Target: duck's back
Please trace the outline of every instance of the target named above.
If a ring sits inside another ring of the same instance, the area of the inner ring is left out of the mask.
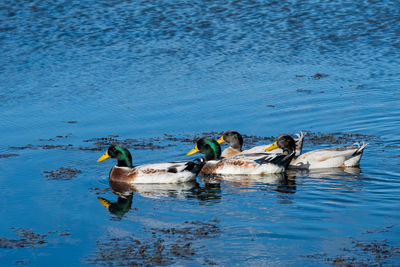
[[[342,165],[347,166],[358,166],[364,149],[366,145],[366,144],[360,146],[346,146],[330,148],[314,150],[303,154],[296,158],[291,161],[290,166],[291,167],[309,169],[328,168],[341,167]]]

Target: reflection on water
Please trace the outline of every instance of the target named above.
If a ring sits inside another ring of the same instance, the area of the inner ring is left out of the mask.
[[[231,185],[235,187],[240,191],[247,191],[268,190],[272,190],[283,193],[295,193],[296,189],[295,182],[295,173],[289,173],[286,172],[282,173],[278,173],[258,175],[211,175],[203,176],[201,180],[211,183],[223,183]]]
[[[133,197],[133,193],[127,196],[118,196],[118,198],[116,202],[112,202],[104,198],[98,197],[99,202],[111,213],[115,214],[116,215],[120,218],[131,209],[132,201]]]
[[[221,183],[232,185],[240,191],[244,191],[270,190],[285,194],[292,194],[296,192],[295,177],[293,173],[289,174],[283,173],[276,174],[254,175],[209,175],[201,177],[202,184],[195,182],[172,184],[132,184],[110,181],[109,184],[114,194],[118,197],[116,202],[111,201],[102,197],[98,197],[99,202],[112,213],[120,218],[131,209],[133,195],[138,194],[144,197],[157,199],[166,197],[173,198],[197,199],[201,202],[213,203],[217,203],[221,200],[222,194],[222,190]]]
[[[127,195],[135,193],[147,198],[161,198],[165,197],[178,198],[185,198],[189,194],[190,194],[193,189],[199,185],[195,182],[168,184],[130,184],[115,182],[110,181],[110,186],[116,195]]]
[[[157,199],[162,198],[174,198],[197,199],[203,202],[208,202],[212,203],[218,202],[221,198],[221,186],[219,182],[218,183],[214,182],[210,183],[207,182],[202,185],[196,182],[181,183],[173,184],[132,184],[110,181],[108,182],[114,194],[118,197],[116,203],[102,197],[98,197],[99,202],[112,213],[116,215],[120,218],[131,209],[132,202],[134,194],[138,194],[144,197]]]
[[[336,177],[340,177],[344,179],[354,179],[359,176],[360,173],[361,175],[361,169],[357,167],[353,167],[349,168],[326,168],[310,170],[305,170],[307,169],[301,170],[302,169],[296,170],[287,170],[288,175],[292,175],[305,176],[316,178]]]
[[[222,196],[222,190],[221,183],[230,185],[242,192],[261,191],[270,190],[280,193],[276,196],[282,199],[281,203],[285,203],[285,201],[289,201],[285,194],[292,194],[296,193],[296,176],[306,176],[312,178],[319,178],[322,183],[330,183],[329,178],[343,179],[349,181],[357,181],[361,172],[361,168],[325,168],[327,169],[305,170],[288,170],[283,173],[256,175],[208,175],[200,177],[203,185],[195,182],[172,184],[136,184],[134,185],[125,183],[109,181],[109,184],[114,194],[118,197],[116,203],[101,197],[98,197],[99,202],[111,212],[120,218],[131,209],[133,194],[138,194],[147,198],[176,198],[197,199],[203,202],[219,202]]]
[[[284,173],[270,173],[272,174],[256,175],[215,175],[209,176],[204,179],[209,180],[222,180],[229,183],[235,184],[238,186],[242,186],[262,183],[267,184],[278,184],[283,182],[287,179],[287,175]]]

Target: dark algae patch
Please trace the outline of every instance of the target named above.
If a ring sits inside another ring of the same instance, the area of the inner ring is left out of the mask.
[[[196,220],[197,221],[185,221],[184,227],[178,228],[173,227],[171,228],[166,228],[152,229],[154,234],[158,231],[172,236],[176,236],[179,238],[186,240],[195,240],[199,238],[210,237],[216,237],[220,233],[220,229],[215,223],[219,222],[218,220],[214,220],[209,222],[205,222]]]
[[[170,249],[166,249],[165,239],[147,240],[141,241],[133,237],[123,237],[121,238],[112,238],[108,241],[102,242],[97,242],[98,251],[86,259],[87,263],[97,265],[120,266],[147,266],[171,264],[174,259],[174,254],[171,252],[173,244]]]
[[[28,144],[24,146],[9,146],[10,149],[15,150],[32,150],[37,149],[37,147],[31,144]]]
[[[389,264],[388,260],[392,257],[400,254],[400,247],[396,247],[389,244],[387,239],[379,241],[376,240],[372,241],[357,241],[353,240],[351,248],[343,248],[343,251],[347,254],[339,255],[332,257],[326,257],[325,260],[333,265],[338,266],[372,266],[370,265],[379,266]]]
[[[300,88],[296,90],[296,92],[301,93],[309,94],[314,93],[324,93],[324,91],[315,91],[308,89],[302,89]]]
[[[39,141],[55,141],[63,139],[66,139],[72,137],[72,134],[70,133],[66,135],[57,135],[56,137],[52,138],[40,138]]]
[[[381,137],[370,135],[359,134],[345,133],[338,132],[328,133],[314,132],[306,131],[306,135],[304,139],[305,144],[306,143],[312,143],[313,145],[328,144],[345,144],[359,142],[364,142],[381,139],[379,138]]]
[[[60,167],[59,169],[47,171],[43,171],[43,173],[44,177],[45,177],[52,180],[70,180],[76,177],[76,175],[82,173],[82,171],[75,168],[68,168]]]
[[[312,80],[313,79],[318,80],[322,78],[325,78],[329,76],[328,74],[318,73],[318,72],[313,75],[309,76]],[[302,78],[307,76],[302,74],[298,74],[294,76],[297,78]]]
[[[25,228],[16,228],[12,227],[11,230],[15,232],[16,238],[10,238],[0,237],[0,249],[24,249],[41,248],[47,246],[47,244],[52,243],[51,240],[49,243],[48,238],[51,236],[57,235],[64,238],[72,235],[67,231],[50,231],[45,234],[34,233],[31,229]],[[14,265],[26,265],[31,263],[30,260],[22,259],[15,259]]]
[[[143,231],[150,234],[150,237],[144,238],[138,238],[133,235],[124,237],[112,237],[105,241],[98,241],[97,246],[98,250],[93,254],[86,258],[86,262],[90,264],[116,266],[133,266],[138,265],[142,266],[169,265],[176,263],[180,259],[185,259],[190,260],[196,253],[199,248],[194,242],[199,239],[216,237],[221,231],[217,224],[218,220],[213,220],[208,222],[198,221],[187,221],[179,226],[168,228],[152,228],[150,229],[144,228]],[[210,261],[209,265],[216,264]],[[205,263],[208,260],[204,259]]]
[[[19,154],[12,153],[8,153],[6,154],[0,154],[0,158],[6,158],[19,156]]]
[[[115,144],[121,145],[129,149],[138,150],[154,150],[163,149],[174,146],[176,145],[171,144],[160,144],[160,142],[164,140],[159,138],[137,139],[120,139],[116,137],[105,137],[101,138],[95,138],[84,140],[84,142],[91,143],[94,147],[80,147],[77,149],[84,150],[89,150],[100,151],[105,150],[111,145],[117,145]]]
[[[318,73],[315,74],[310,77],[313,79],[318,79],[325,78],[329,76],[328,74]]]
[[[158,150],[176,146],[175,142],[182,142],[191,143],[194,138],[189,138],[185,136],[176,136],[165,133],[162,137],[157,137],[134,139],[130,138],[124,139],[119,138],[119,136],[115,135],[110,135],[107,137],[93,138],[82,141],[94,145],[91,147],[79,147],[78,150],[88,150],[101,151],[107,149],[111,145],[116,145],[116,144],[124,146],[129,149],[138,150]]]
[[[124,146],[129,149],[136,150],[161,150],[171,147],[175,147],[180,143],[186,143],[190,146],[199,138],[204,136],[215,139],[218,139],[224,132],[211,131],[213,132],[205,132],[194,135],[177,135],[165,134],[159,137],[143,138],[138,139],[128,138],[124,139],[116,135],[110,135],[106,137],[99,137],[82,140],[82,142],[91,145],[62,144],[56,143],[71,138],[72,134],[62,135],[47,139],[40,139],[41,144],[28,144],[24,146],[8,146],[12,150],[34,150],[43,149],[47,150],[51,149],[60,150],[72,150],[95,151],[104,151],[112,144],[118,144]],[[357,134],[337,132],[330,133],[314,132],[303,130],[306,134],[304,144],[311,143],[315,145],[326,144],[347,144],[357,142],[364,142],[381,139],[380,137],[371,135]],[[277,138],[273,136],[264,136],[248,135],[245,133],[241,133],[244,140],[244,150],[259,145],[264,145],[270,143]],[[15,156],[19,154],[0,154],[0,158]],[[289,133],[294,136],[295,133]],[[44,144],[42,142],[50,142]]]
[[[71,144],[56,144],[53,142],[61,142],[72,137],[72,133],[70,133],[66,135],[59,135],[55,137],[49,138],[40,138],[38,141],[41,143],[36,145],[32,144],[28,144],[24,146],[9,146],[9,149],[14,150],[29,150],[46,149],[50,149],[67,150],[72,149],[75,147]],[[50,143],[43,144],[43,142],[48,142]]]
[[[313,92],[312,90],[308,89],[298,89],[295,91],[301,93],[305,93],[309,94]]]
[[[23,228],[13,228],[11,229],[15,232],[18,239],[0,238],[0,248],[34,248],[39,247],[47,243],[46,239],[47,235],[46,234],[42,235],[37,233],[34,233],[32,230]]]
[[[52,149],[67,150],[72,148],[74,146],[71,144],[67,144],[69,145],[39,145],[38,148],[45,149]]]
[[[322,260],[335,266],[384,266],[393,263],[393,257],[400,255],[400,247],[391,245],[389,240],[385,239],[381,240],[365,240],[361,241],[354,238],[350,238],[351,242],[348,247],[342,248],[343,253],[339,255],[331,256],[326,253],[311,254],[306,256],[308,258],[318,260]],[[390,232],[393,226],[389,226],[381,229],[369,230],[363,234],[368,234]]]

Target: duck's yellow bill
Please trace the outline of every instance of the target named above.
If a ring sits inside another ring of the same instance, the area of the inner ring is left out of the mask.
[[[190,156],[199,152],[200,152],[198,148],[197,149],[197,144],[195,147],[186,154],[186,156]]]
[[[111,204],[111,202],[103,198],[99,197],[97,198],[101,205],[102,205],[106,208],[109,209],[109,207]]]
[[[97,161],[98,162],[104,161],[105,160],[111,157],[109,155],[107,150]]]
[[[226,142],[223,137],[222,135],[217,141],[219,144]]]
[[[277,148],[278,148],[277,141],[276,141],[266,149],[265,148],[265,152],[268,152],[273,150]]]

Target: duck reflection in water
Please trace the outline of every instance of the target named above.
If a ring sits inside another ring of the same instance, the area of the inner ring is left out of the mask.
[[[131,208],[133,197],[133,192],[134,192],[129,184],[109,181],[110,185],[110,186],[113,191],[113,193],[117,195],[118,197],[117,201],[115,202],[111,202],[111,201],[104,198],[100,197],[97,198],[101,205],[102,205],[111,213],[115,215],[121,219],[124,214],[128,212]]]
[[[296,179],[295,173],[287,174],[287,171],[282,173],[269,174],[259,175],[206,175],[202,177],[202,180],[207,181],[208,184],[212,184],[212,183],[220,185],[220,183],[224,183],[228,185],[233,185],[237,190],[241,192],[264,191],[273,191],[278,192],[277,197],[281,203],[291,203],[291,199],[290,195],[296,193]]]
[[[347,180],[357,180],[361,173],[361,169],[357,167],[348,167],[346,168],[324,168],[311,170],[299,169],[293,169],[287,170],[287,173],[293,175],[301,176],[305,176],[315,178],[329,178],[338,177],[343,178]]]
[[[243,187],[245,191],[250,187],[255,187],[259,188],[267,185],[275,185],[279,186],[286,185],[290,183],[295,179],[295,176],[289,178],[286,172],[278,173],[258,175],[207,175],[202,177],[206,181],[217,181],[222,182],[233,185],[240,188]]]
[[[174,198],[197,199],[203,202],[218,202],[221,198],[221,188],[220,183],[205,183],[201,186],[198,182],[191,182],[175,184],[140,184],[132,185],[127,183],[110,181],[108,182],[114,194],[118,196],[117,202],[113,202],[105,198],[99,197],[97,198],[101,205],[102,205],[111,213],[119,217],[120,218],[131,209],[133,198],[133,194],[135,193],[147,198],[152,198],[169,197]]]
[[[281,180],[281,183],[277,184],[277,187],[273,190],[280,193],[289,194],[295,194],[296,192],[296,174],[288,171],[287,171],[282,175],[284,175],[284,179]]]

